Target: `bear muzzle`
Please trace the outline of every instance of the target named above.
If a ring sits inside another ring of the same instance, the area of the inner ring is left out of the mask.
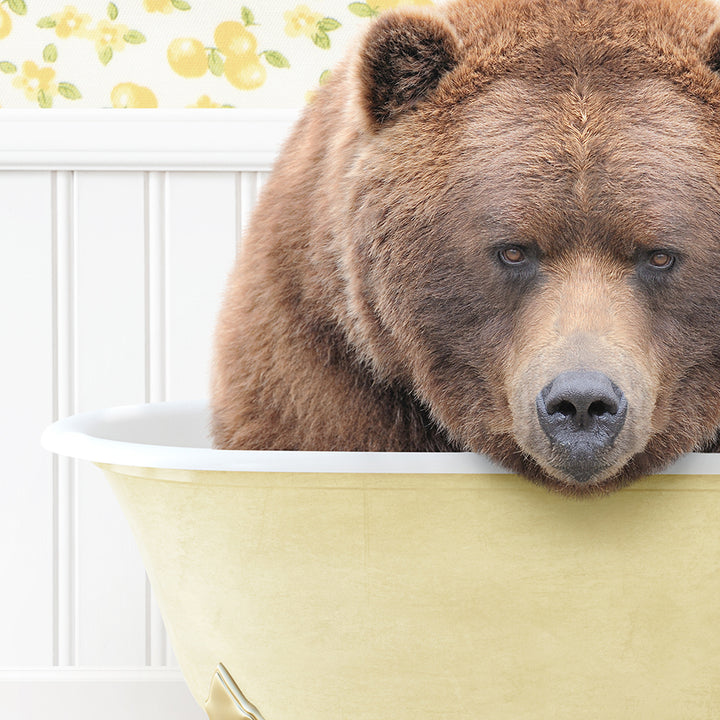
[[[614,444],[625,423],[628,405],[625,393],[603,373],[590,370],[573,370],[560,373],[537,394],[536,408],[539,424],[552,446],[553,464],[579,483],[585,483],[596,477],[606,464],[605,457]]]

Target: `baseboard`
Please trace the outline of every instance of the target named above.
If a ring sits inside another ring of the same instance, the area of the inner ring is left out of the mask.
[[[47,668],[49,669],[0,670],[0,719],[7,720],[101,720],[207,720],[206,716],[192,697],[179,671],[165,668],[122,669]]]

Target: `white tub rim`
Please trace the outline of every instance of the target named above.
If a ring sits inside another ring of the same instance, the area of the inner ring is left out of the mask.
[[[470,453],[278,451],[244,450],[223,450],[212,448],[209,436],[209,404],[206,400],[161,402],[119,406],[80,413],[53,423],[43,433],[41,443],[46,450],[61,455],[102,464],[122,466],[204,471],[292,472],[420,474],[511,474],[509,470],[499,467],[483,456]],[[179,423],[177,440],[154,443],[154,438],[162,435],[170,418]],[[139,435],[145,435],[146,441],[137,441]]]
[[[465,452],[352,452],[225,450],[212,448],[209,436],[209,404],[205,399],[125,405],[81,413],[57,421],[44,430],[41,441],[45,449],[56,454],[97,463],[122,466],[202,471],[319,473],[448,474],[515,474],[481,455]],[[658,474],[720,475],[720,453],[689,453]],[[172,435],[177,431],[175,439],[167,441],[168,431]],[[173,427],[167,426],[170,418],[175,422]],[[156,437],[164,441],[153,442]]]

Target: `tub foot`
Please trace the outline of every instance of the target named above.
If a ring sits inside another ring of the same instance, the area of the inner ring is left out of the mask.
[[[210,720],[263,720],[261,713],[255,706],[246,699],[225,667],[220,663],[212,677],[209,695],[204,708]]]

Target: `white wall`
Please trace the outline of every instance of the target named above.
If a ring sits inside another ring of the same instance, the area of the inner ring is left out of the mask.
[[[228,111],[29,113],[4,110],[0,124],[0,319],[2,398],[0,402],[0,648],[0,719],[34,720],[39,718],[189,720],[204,717],[182,682],[132,538],[104,479],[92,465],[52,457],[38,447],[41,430],[55,419],[80,411],[121,404],[206,396],[212,330],[224,283],[256,194],[295,114]]]

